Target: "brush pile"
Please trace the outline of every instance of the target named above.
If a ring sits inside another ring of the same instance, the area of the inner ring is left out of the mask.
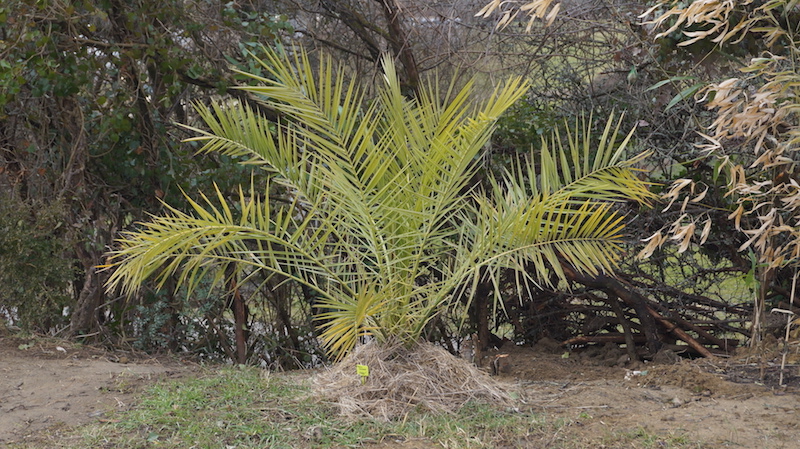
[[[436,412],[453,413],[470,401],[475,400],[503,405],[510,403],[510,396],[494,379],[464,359],[458,358],[441,348],[424,342],[408,348],[401,344],[391,344],[372,342],[359,346],[342,360],[313,379],[315,392],[321,397],[338,405],[341,415],[350,418],[368,418],[388,420],[401,418],[414,408]],[[357,364],[369,367],[369,375],[363,383],[357,372]]]

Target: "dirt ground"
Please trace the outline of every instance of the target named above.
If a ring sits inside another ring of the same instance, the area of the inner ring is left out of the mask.
[[[624,350],[612,345],[570,352],[547,345],[538,348],[504,347],[498,354],[509,354],[501,378],[518,386],[524,402],[534,410],[539,410],[554,418],[562,418],[569,424],[564,431],[577,434],[586,441],[588,447],[604,447],[602,443],[615,433],[644,431],[665,437],[681,437],[709,448],[800,448],[800,401],[797,364],[791,363],[784,373],[784,387],[779,387],[780,355],[774,350],[761,359],[748,354],[727,358],[684,360],[667,351],[657,357],[660,363],[634,364],[625,361]],[[795,362],[797,349],[789,361]],[[763,381],[760,368],[764,365]]]
[[[123,353],[115,354],[96,349],[41,339],[23,339],[3,334],[0,326],[0,447],[10,443],[34,439],[39,432],[50,429],[74,426],[104,419],[109,411],[129,408],[133,405],[140,387],[160,379],[184,375],[191,371],[191,366],[169,361],[138,357]]]
[[[761,357],[745,353],[737,357],[689,361],[666,352],[657,364],[631,365],[617,346],[609,346],[567,351],[553,344],[542,344],[532,348],[506,346],[488,356],[490,360],[499,356],[496,366],[498,378],[520,393],[521,408],[543,412],[547,418],[567,423],[560,432],[570,434],[570,441],[586,441],[586,447],[601,448],[617,433],[643,431],[666,439],[680,436],[708,448],[800,448],[800,410],[798,348],[793,348],[785,378],[790,386],[778,387],[780,353],[773,351]],[[158,379],[181,377],[197,370],[194,365],[108,352],[41,339],[27,340],[0,334],[0,445],[33,440],[40,431],[66,428],[106,419],[108,411],[133,407],[141,387]],[[386,442],[381,449],[429,447],[428,441],[397,443]],[[652,447],[669,447],[656,441]]]

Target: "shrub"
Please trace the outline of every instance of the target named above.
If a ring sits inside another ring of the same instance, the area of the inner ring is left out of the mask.
[[[65,257],[71,250],[71,242],[64,225],[65,207],[62,201],[42,202],[24,202],[12,193],[2,193],[0,197],[0,311],[9,323],[32,331],[49,332],[67,324],[65,309],[72,305],[73,282],[76,273],[70,257]]]

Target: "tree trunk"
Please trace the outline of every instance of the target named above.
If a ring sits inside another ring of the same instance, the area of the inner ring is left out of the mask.
[[[635,347],[635,344],[630,324],[626,318],[624,313],[621,307],[619,299],[615,296],[610,296],[608,300],[622,327],[624,332],[627,353],[631,361],[635,361],[639,360]]]
[[[73,336],[93,334],[99,330],[100,323],[98,314],[98,310],[103,302],[104,294],[102,282],[99,275],[93,267],[89,266],[85,271],[85,276],[83,286],[80,292],[70,319],[70,329],[69,334]]]
[[[416,94],[420,84],[420,79],[419,68],[409,40],[402,23],[403,19],[399,6],[395,0],[377,0],[383,7],[388,24],[389,34],[388,39],[394,53],[403,65],[404,71],[404,75],[402,81],[406,90],[406,94],[412,96]]]
[[[229,283],[229,293],[231,297],[230,305],[234,315],[234,330],[236,349],[236,362],[239,364],[245,364],[247,360],[247,342],[248,338],[247,331],[248,312],[243,298],[240,291],[235,275],[231,275]]]
[[[491,289],[490,285],[484,282],[482,282],[477,285],[474,298],[474,307],[476,319],[477,331],[477,340],[474,344],[475,355],[482,354],[488,349],[491,336],[489,326],[489,313],[490,311],[489,296]],[[481,361],[476,358],[476,364],[480,365]]]
[[[273,282],[267,283],[263,293],[269,297],[275,312],[278,324],[286,334],[289,340],[291,347],[286,348],[281,348],[283,352],[292,357],[286,362],[291,362],[293,366],[289,366],[285,368],[302,368],[301,363],[295,356],[301,351],[301,345],[297,330],[292,324],[291,311],[291,303],[292,299],[291,290],[291,284],[285,283],[285,278],[281,277]]]

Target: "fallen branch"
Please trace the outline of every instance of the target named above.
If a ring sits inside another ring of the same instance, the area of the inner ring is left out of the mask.
[[[651,307],[647,305],[647,309],[651,316],[659,322],[671,333],[681,340],[687,343],[688,346],[693,349],[702,356],[711,358],[714,355],[706,348],[689,335],[682,329],[661,315]]]
[[[670,317],[678,324],[683,327],[695,331],[698,335],[698,337],[703,338],[711,344],[716,345],[722,348],[726,347],[726,342],[723,340],[712,335],[708,332],[703,329],[699,326],[692,323],[686,320],[681,317],[677,316]],[[653,304],[653,306],[658,307],[663,313],[666,308],[657,304]],[[674,312],[669,311],[674,314]]]
[[[633,287],[616,278],[603,274],[593,275],[583,274],[569,266],[563,266],[564,272],[570,280],[580,283],[588,287],[597,288],[606,292],[607,294],[615,296],[634,309],[642,327],[642,331],[648,340],[646,344],[649,351],[654,354],[659,350],[662,344],[658,336],[656,321],[650,312],[650,308],[645,297],[634,290]]]

